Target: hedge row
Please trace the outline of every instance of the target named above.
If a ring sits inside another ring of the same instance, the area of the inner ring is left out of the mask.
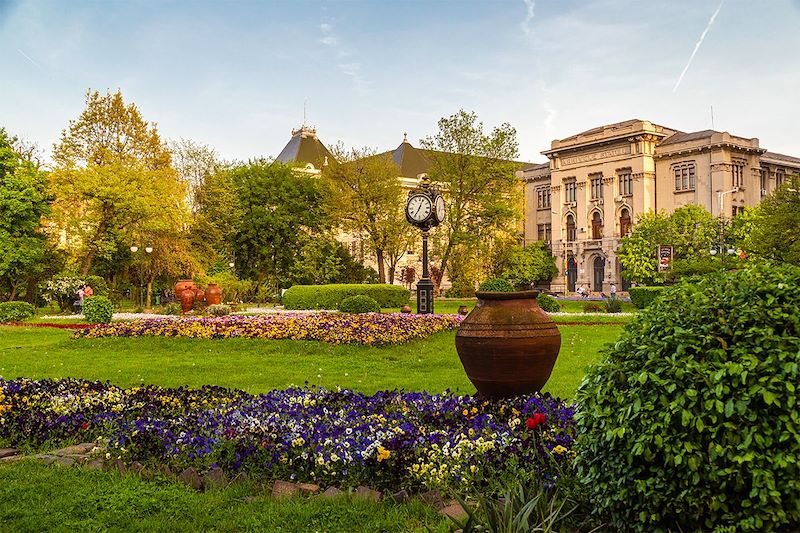
[[[652,303],[657,298],[661,295],[665,287],[661,286],[648,286],[644,287],[632,287],[628,289],[628,291],[632,304],[638,309],[643,309]]]
[[[386,284],[332,284],[330,285],[296,285],[288,289],[283,296],[283,304],[286,309],[296,310],[307,309],[338,309],[342,301],[350,296],[363,295],[369,296],[377,302],[381,308],[400,307],[409,303],[410,291],[402,287]]]
[[[19,301],[0,302],[0,322],[13,322],[22,321],[35,316],[35,308],[30,303]]]

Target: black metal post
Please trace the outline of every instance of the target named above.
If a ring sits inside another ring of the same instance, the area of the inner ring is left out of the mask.
[[[433,297],[434,285],[429,277],[428,260],[428,231],[424,229],[422,233],[423,245],[423,270],[422,277],[417,284],[417,314],[432,314],[434,310],[434,301]]]

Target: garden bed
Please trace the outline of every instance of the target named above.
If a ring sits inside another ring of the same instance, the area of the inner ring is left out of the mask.
[[[201,471],[219,467],[230,475],[243,470],[256,477],[352,486],[364,483],[383,489],[463,489],[485,485],[520,467],[552,479],[561,463],[573,459],[574,408],[546,394],[489,401],[470,396],[387,391],[368,396],[349,390],[328,390],[320,388],[292,388],[255,396],[236,390],[208,386],[200,389],[171,389],[149,386],[124,389],[106,383],[74,380],[0,380],[0,437],[4,443],[32,451],[38,448],[101,438],[109,439],[104,458],[181,469],[191,466]]]
[[[176,319],[150,318],[127,322],[98,325],[77,334],[88,338],[156,336],[202,338],[214,339],[238,337],[242,338],[312,340],[338,344],[359,344],[371,346],[403,343],[413,339],[424,338],[438,332],[456,329],[464,317],[457,315],[427,315],[366,313],[362,314],[330,313],[284,313],[271,315],[249,316],[230,316],[215,318],[184,317]]]

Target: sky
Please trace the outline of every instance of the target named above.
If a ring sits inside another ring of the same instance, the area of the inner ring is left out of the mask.
[[[437,121],[462,109],[475,112],[487,129],[507,121],[516,128],[521,161],[542,162],[551,142],[604,124],[639,118],[686,132],[707,129],[713,128],[760,141],[770,151],[800,156],[800,0],[577,1],[563,0],[448,0],[120,1],[32,1],[0,0],[0,127],[40,146],[48,156],[63,129],[84,110],[86,90],[121,91],[126,101],[136,103],[146,121],[156,122],[163,139],[188,139],[211,146],[226,161],[276,156],[302,122],[315,127],[322,143],[390,150],[399,145],[405,132],[413,145],[437,131]]]

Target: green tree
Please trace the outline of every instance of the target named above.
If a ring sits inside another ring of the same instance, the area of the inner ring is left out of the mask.
[[[330,223],[324,204],[321,184],[316,178],[297,172],[283,163],[258,160],[233,168],[230,172],[230,178],[237,196],[241,212],[234,236],[237,274],[254,279],[261,284],[270,283],[275,288],[290,281],[292,269],[302,256],[303,250],[309,240],[328,229]]]
[[[14,148],[17,138],[9,135],[4,128],[0,128],[0,292],[12,300],[16,299],[20,285],[41,272],[48,252],[47,239],[40,230],[42,217],[49,213],[51,199],[47,193],[45,174],[39,170],[35,163],[19,154]]]
[[[740,232],[745,235],[744,244],[745,251],[754,255],[780,263],[800,265],[800,175],[795,175],[785,184],[763,199],[760,204],[750,212],[746,211],[744,217],[738,226],[744,226],[745,230]],[[746,229],[751,229],[748,235]]]
[[[86,275],[97,257],[110,258],[119,257],[119,252],[129,246],[134,235],[156,230],[162,233],[168,221],[184,220],[186,190],[171,165],[170,152],[161,141],[155,126],[144,121],[135,104],[125,104],[120,92],[101,95],[97,91],[87,93],[86,108],[77,120],[71,121],[54,150],[55,169],[51,175],[51,189],[55,196],[53,221],[63,232],[80,274]],[[169,229],[178,232],[182,226],[178,225]]]
[[[516,246],[512,248],[507,265],[501,273],[501,277],[507,280],[519,290],[524,290],[539,281],[548,281],[558,274],[555,259],[546,243],[541,240],[526,246]]]
[[[322,173],[327,189],[326,194],[331,206],[331,212],[344,231],[365,237],[376,260],[380,283],[392,282],[397,263],[412,245],[416,236],[413,228],[405,220],[402,212],[405,198],[398,175],[398,171],[389,154],[377,154],[369,148],[347,150],[341,143],[332,148],[338,164],[330,164]],[[387,262],[390,270],[387,278]]]
[[[503,124],[488,133],[484,132],[483,123],[478,121],[476,113],[461,111],[438,122],[439,132],[422,140],[421,144],[426,150],[431,163],[428,173],[431,180],[442,188],[446,198],[446,222],[436,230],[435,240],[440,269],[444,275],[450,273],[451,261],[457,248],[462,247],[471,250],[483,240],[492,239],[498,233],[514,231],[514,225],[521,216],[517,199],[519,192],[516,174],[518,164],[512,161],[519,155],[515,129],[508,124]]]

